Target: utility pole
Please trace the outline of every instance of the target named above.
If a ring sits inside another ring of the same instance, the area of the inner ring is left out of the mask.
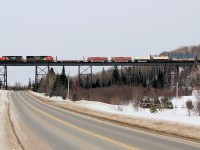
[[[176,98],[178,98],[178,81],[176,84]]]
[[[70,72],[69,70],[68,77],[68,100],[69,98],[69,83],[70,77],[69,79]]]

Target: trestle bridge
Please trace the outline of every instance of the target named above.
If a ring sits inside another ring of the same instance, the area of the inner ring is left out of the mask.
[[[50,67],[57,66],[71,66],[78,67],[78,75],[79,79],[84,78],[91,86],[92,82],[93,67],[98,66],[111,66],[109,67],[116,66],[121,67],[121,69],[134,68],[141,66],[164,67],[164,70],[169,70],[167,71],[172,72],[177,76],[179,73],[180,67],[187,67],[191,69],[196,67],[200,64],[197,62],[192,61],[190,62],[186,61],[166,62],[75,62],[71,61],[73,62],[0,62],[0,81],[4,88],[7,89],[8,84],[7,72],[7,68],[10,66],[18,66],[16,67],[25,66],[34,66],[35,68],[35,85],[37,85],[43,76],[47,74],[50,69]],[[131,74],[131,73],[127,74],[124,74],[128,76]],[[134,69],[131,71],[134,72]]]

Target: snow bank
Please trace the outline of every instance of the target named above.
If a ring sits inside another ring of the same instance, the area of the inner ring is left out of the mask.
[[[57,101],[53,102],[47,98],[46,99],[44,95],[37,94],[38,95],[34,95],[46,103],[65,109],[91,116],[106,120],[113,122],[122,124],[130,126],[135,126],[157,131],[164,133],[171,134],[188,138],[192,138],[195,139],[200,140],[199,133],[200,135],[200,130],[199,121],[196,122],[195,120],[199,120],[200,117],[196,116],[192,116],[196,118],[193,118],[188,116],[184,113],[180,113],[180,115],[177,114],[179,106],[183,106],[182,105],[178,105],[181,101],[180,102],[176,99],[173,99],[174,104],[176,103],[177,107],[175,109],[171,110],[159,111],[158,113],[154,114],[150,113],[149,109],[144,109],[140,108],[139,111],[135,111],[132,105],[130,104],[125,106],[121,105],[113,105],[107,104],[100,102],[88,101],[84,100],[73,102],[68,101],[62,102],[61,103]],[[35,94],[34,92],[31,92],[31,94]],[[187,96],[186,99],[188,98]]]
[[[6,141],[6,126],[5,128],[6,122],[6,116],[8,105],[7,95],[7,91],[2,91],[1,89],[0,94],[0,148],[1,150],[5,150],[8,149]]]
[[[184,124],[189,125],[195,125],[200,127],[200,116],[194,113],[190,116],[188,116],[188,111],[185,104],[187,100],[192,100],[194,104],[196,101],[196,94],[191,95],[193,96],[185,96],[178,98],[174,98],[171,100],[173,104],[174,108],[175,109],[168,110],[166,109],[162,110],[158,110],[158,113],[152,113],[147,109],[139,108],[138,111],[134,110],[132,104],[127,105],[125,106],[113,105],[100,102],[83,100],[73,102],[75,105],[91,109],[109,113],[119,114],[124,115],[130,117],[137,117],[149,119],[161,120]],[[49,98],[49,97],[45,96],[45,94],[35,93],[33,92],[35,95],[45,97],[43,98],[48,98],[52,101],[66,103],[72,102],[69,100],[64,100],[60,97],[53,97]]]

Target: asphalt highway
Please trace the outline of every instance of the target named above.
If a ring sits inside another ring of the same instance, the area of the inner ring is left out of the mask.
[[[19,118],[24,124],[40,142],[46,145],[47,149],[58,150],[123,150],[127,149],[138,150],[200,150],[200,144],[188,141],[175,138],[148,133],[141,131],[124,127],[110,123],[105,122],[95,119],[77,114],[52,106],[46,104],[38,100],[27,92],[23,91],[17,92],[10,92],[9,98],[14,105],[16,110],[16,114]],[[22,129],[23,134],[27,134],[25,129]]]

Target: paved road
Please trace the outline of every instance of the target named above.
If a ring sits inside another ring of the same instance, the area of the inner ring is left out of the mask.
[[[196,143],[185,141],[173,138],[165,137],[158,135],[146,134],[146,133],[120,126],[109,123],[105,123],[101,121],[69,112],[52,106],[47,105],[37,100],[27,92],[18,92],[12,92],[9,96],[13,103],[16,109],[16,113],[28,128],[33,132],[36,137],[50,149],[55,150],[122,150],[126,149],[155,150],[200,150],[200,145]]]

